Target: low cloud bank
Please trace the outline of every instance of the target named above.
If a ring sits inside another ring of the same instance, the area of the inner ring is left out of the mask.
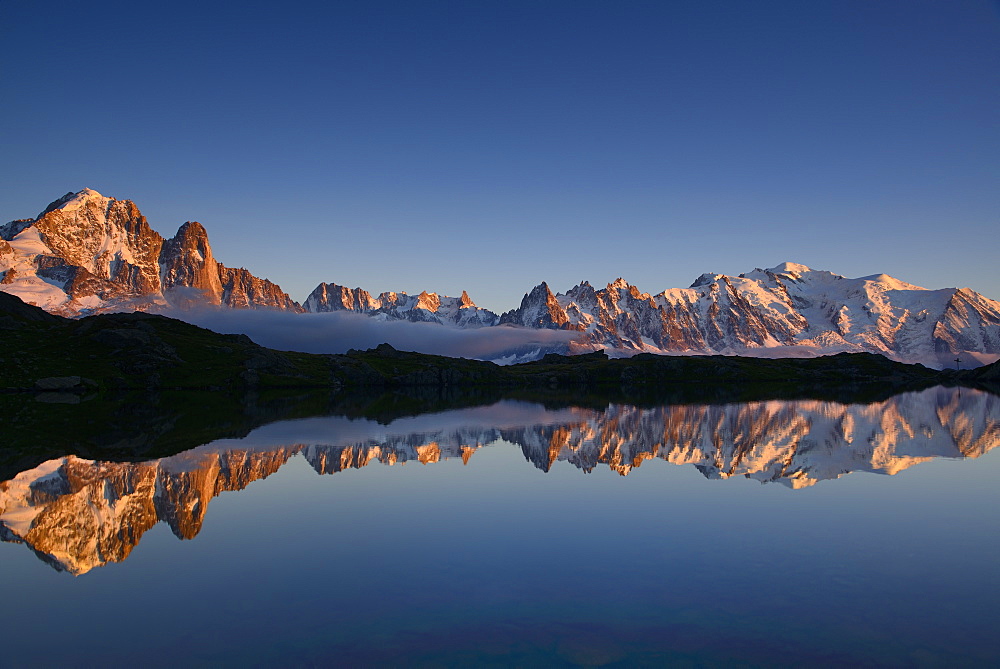
[[[539,348],[542,352],[564,351],[577,333],[562,331],[502,326],[466,329],[432,323],[417,323],[405,321],[382,321],[368,316],[346,312],[296,314],[277,311],[230,309],[192,310],[171,309],[163,314],[224,334],[245,334],[258,344],[272,349],[316,353],[344,353],[351,349],[370,349],[385,341],[398,350],[486,360],[522,357]]]

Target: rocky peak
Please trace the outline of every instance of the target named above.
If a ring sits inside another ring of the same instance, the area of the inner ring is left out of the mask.
[[[205,228],[196,222],[185,223],[172,240],[166,240],[152,229],[133,201],[106,197],[91,188],[70,192],[50,204],[36,219],[15,221],[0,227],[0,236],[11,249],[11,253],[0,253],[0,272],[3,290],[30,300],[51,311],[73,316],[104,310],[163,308],[166,291],[175,297],[183,295],[185,302],[219,305],[225,300],[220,266],[214,259]],[[279,303],[299,308],[278,287],[242,271],[229,271],[228,278],[234,280],[233,287],[262,295],[269,307]]]
[[[87,206],[92,203],[100,207],[105,207],[114,198],[108,198],[102,195],[98,192],[89,188],[85,188],[77,192],[69,192],[60,198],[51,203],[39,214],[37,218],[41,218],[50,212],[59,209],[66,211],[73,211]]]
[[[392,320],[404,320],[453,324],[465,327],[495,326],[499,317],[493,312],[478,308],[465,290],[460,298],[442,296],[432,292],[424,291],[413,297],[404,292],[383,292],[376,299],[361,288],[350,289],[334,284],[320,284],[309,296],[305,302],[305,310],[314,313],[347,310],[376,315]]]
[[[175,236],[166,242],[164,249],[164,254],[172,254],[178,256],[190,258],[200,263],[213,263],[214,259],[206,230],[201,224],[195,221],[191,221],[183,224],[178,230]]]
[[[181,288],[193,289],[201,292],[205,300],[212,304],[220,304],[223,292],[218,265],[213,256],[207,233],[203,226],[196,222],[187,222],[179,228],[175,236],[164,243],[160,258],[161,278],[164,291],[175,291],[178,296],[184,293],[175,290]]]
[[[712,284],[719,280],[722,275],[711,273],[702,273],[690,286],[690,288],[695,288]]]
[[[51,204],[37,219],[16,227],[14,236],[20,236],[20,259],[14,262],[19,278],[10,284],[10,292],[36,293],[42,280],[62,291],[63,299],[51,288],[45,289],[48,304],[86,299],[92,303],[95,297],[99,301],[131,301],[149,294],[159,295],[160,283],[157,263],[163,239],[151,229],[133,202],[105,197],[89,188],[76,193],[70,193]],[[34,233],[42,246],[29,242]],[[73,314],[71,306],[65,310]],[[28,261],[35,267],[25,266]]]
[[[180,226],[174,238],[176,240],[184,242],[186,244],[208,244],[208,238],[207,231],[202,224],[196,221],[188,221]]]
[[[241,309],[275,309],[300,313],[305,310],[281,290],[279,286],[265,278],[258,278],[244,268],[228,268],[218,262],[217,269],[222,289],[220,304],[225,307]]]
[[[521,311],[541,304],[545,304],[554,297],[546,282],[543,281],[522,297],[522,301],[519,309],[514,311]]]
[[[540,284],[533,288],[527,296],[530,299],[534,301],[540,299],[547,300],[553,296],[553,294],[545,281],[540,283]]]
[[[499,323],[509,323],[533,327],[558,329],[569,322],[569,317],[549,288],[547,283],[543,281],[523,297],[520,307],[503,315]]]
[[[324,311],[329,311],[333,310],[331,297],[335,295],[334,290],[338,287],[334,284],[320,283],[309,295],[303,304],[307,311],[314,313]]]
[[[620,289],[626,289],[626,290],[630,288],[630,284],[622,278],[620,277],[613,282],[607,285],[607,290],[612,291]]]
[[[415,308],[424,309],[435,313],[441,305],[441,301],[439,297],[436,293],[429,293],[423,290],[417,297]]]
[[[395,305],[405,300],[407,296],[405,292],[400,292],[386,291],[381,293],[380,293],[377,299],[383,306]]]
[[[352,289],[333,283],[321,283],[314,289],[305,302],[306,311],[317,313],[344,310],[362,312],[366,313],[379,308],[381,303],[360,287]]]
[[[566,296],[574,303],[581,307],[588,308],[593,308],[597,303],[597,299],[596,291],[588,281],[584,281],[567,291]]]

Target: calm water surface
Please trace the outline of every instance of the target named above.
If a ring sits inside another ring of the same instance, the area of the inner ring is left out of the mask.
[[[399,419],[387,424],[331,416],[266,424],[242,439],[220,440],[177,455],[147,462],[96,462],[70,456],[49,460],[0,484],[0,583],[9,609],[4,621],[3,664],[17,666],[155,665],[660,666],[796,665],[995,666],[1000,660],[1000,485],[1000,398],[980,391],[937,388],[872,404],[844,404],[811,400],[708,405],[547,409],[537,404],[510,402]]]

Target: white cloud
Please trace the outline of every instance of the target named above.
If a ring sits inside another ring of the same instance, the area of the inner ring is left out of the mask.
[[[344,353],[351,349],[370,349],[385,341],[398,350],[486,360],[495,359],[517,352],[563,350],[578,333],[562,331],[503,326],[466,329],[431,323],[417,323],[405,321],[382,321],[363,315],[345,312],[295,314],[281,311],[230,309],[178,310],[166,310],[165,315],[225,334],[245,334],[262,346],[275,349],[315,353]]]

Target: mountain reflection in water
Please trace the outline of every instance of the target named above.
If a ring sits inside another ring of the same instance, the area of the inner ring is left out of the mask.
[[[519,446],[528,462],[547,472],[561,460],[588,473],[603,464],[623,475],[653,457],[678,465],[695,465],[707,479],[743,476],[766,483],[779,482],[795,490],[860,470],[891,475],[932,458],[976,458],[1000,444],[1000,398],[982,391],[938,387],[870,404],[845,404],[814,400],[672,405],[643,408],[615,403],[602,410],[575,408],[553,410],[523,402],[503,401],[493,405],[400,419],[384,426],[372,421],[333,417],[286,421],[260,427],[244,439],[220,440],[180,454],[146,462],[96,462],[71,456],[51,460],[0,484],[0,540],[25,543],[38,557],[56,569],[80,575],[106,563],[124,561],[146,531],[162,520],[179,539],[192,539],[200,532],[211,499],[225,491],[236,491],[274,473],[294,456],[301,455],[318,474],[329,474],[378,462],[389,465],[411,461],[428,464],[455,457],[467,463],[479,448],[501,441]]]

